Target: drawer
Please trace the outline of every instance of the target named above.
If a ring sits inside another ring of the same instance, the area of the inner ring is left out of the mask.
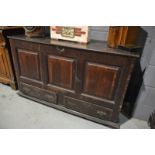
[[[20,86],[20,91],[25,94],[30,96],[33,97],[49,102],[54,103],[56,104],[57,102],[57,94],[54,92],[47,91],[33,86],[31,86],[27,84],[21,83]]]
[[[66,108],[79,112],[83,114],[85,114],[91,116],[96,117],[100,119],[111,120],[112,116],[112,114],[113,110],[105,107],[96,105],[88,102],[83,101],[69,97],[66,96],[64,97],[63,106]]]

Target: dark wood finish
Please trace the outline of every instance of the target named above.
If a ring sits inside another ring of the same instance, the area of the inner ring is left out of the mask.
[[[138,38],[140,33],[140,27],[138,26],[123,26],[122,29],[122,35],[120,43],[121,46],[133,46],[137,45]]]
[[[84,87],[84,92],[94,96],[98,96],[99,97],[108,99],[112,99],[112,97],[114,93],[114,91],[116,84],[117,75],[119,70],[118,67],[115,67],[107,66],[99,64],[91,63],[87,63],[86,68],[85,78]]]
[[[89,116],[85,114],[75,111],[71,110],[59,105],[53,104],[49,104],[51,103],[44,100],[37,99],[36,97],[32,97],[23,93],[20,91],[19,90],[18,95],[19,95],[23,97],[27,98],[42,104],[49,106],[62,111],[69,113],[73,115],[81,117],[86,119],[91,120],[95,122],[109,126],[113,128],[119,128],[119,124],[117,123],[113,123],[115,122],[108,121],[101,119],[99,119],[95,117]]]
[[[53,103],[55,103],[56,105],[57,101],[57,97],[56,93],[45,90],[43,90],[39,88],[35,87],[22,83],[20,84],[20,88],[22,91],[24,93],[31,96],[36,97],[40,96],[40,99]],[[33,90],[33,94],[32,92]]]
[[[31,51],[27,51],[19,49],[18,52],[19,63],[20,69],[20,74],[21,76],[37,80],[40,80],[40,72],[39,57],[38,53],[33,52]]]
[[[49,83],[52,84],[60,86],[65,88],[72,89],[73,79],[74,74],[73,73],[74,64],[74,60],[67,58],[55,56],[48,56],[48,67],[49,79]]]
[[[9,42],[7,36],[10,35],[20,34],[24,33],[24,30],[20,27],[12,27],[2,26],[4,27],[0,27],[0,82],[2,83],[12,85],[10,86],[14,89],[16,89],[16,80],[14,72],[14,69],[12,61],[12,55],[11,55]]]
[[[139,54],[118,50],[111,49],[106,46],[106,43],[93,41],[87,45],[83,45],[62,41],[54,41],[47,38],[43,39],[30,39],[23,36],[10,37],[10,41],[12,50],[20,94],[25,97],[35,100],[47,105],[94,121],[114,127],[118,127],[117,123],[119,122],[119,114],[121,109],[128,84],[134,65],[135,60],[139,57]]]
[[[82,113],[95,117],[102,119],[111,120],[113,110],[105,107],[89,103],[90,102],[82,101],[72,98],[68,97],[65,96],[64,99],[64,103],[63,101],[64,106],[68,109],[71,109],[76,111]]]

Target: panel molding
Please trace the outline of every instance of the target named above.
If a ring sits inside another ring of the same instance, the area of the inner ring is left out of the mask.
[[[75,68],[75,60],[70,58],[66,58],[61,56],[58,56],[48,55],[48,82],[49,84],[57,86],[68,89],[75,89],[73,88],[75,76],[74,66]]]
[[[84,83],[83,90],[84,94],[89,95],[93,97],[93,96],[99,98],[107,99],[109,100],[113,100],[117,85],[116,87],[116,85],[118,82],[118,78],[120,67],[106,65],[104,64],[100,64],[91,62],[87,62],[85,66]]]
[[[27,50],[20,49],[16,50],[18,51],[19,65],[19,73],[20,77],[24,77],[30,79],[41,81],[41,75],[40,60],[40,54],[36,52],[31,51]]]

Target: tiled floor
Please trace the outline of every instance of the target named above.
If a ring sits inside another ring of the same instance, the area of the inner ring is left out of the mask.
[[[30,128],[41,129],[45,128],[48,129],[107,129],[108,127],[77,117],[63,112],[35,102],[24,98],[19,96],[16,94],[17,92],[13,90],[8,86],[1,84],[0,85],[0,128],[3,129],[8,128],[6,129],[12,128],[16,129],[19,128],[26,129]],[[120,116],[121,120],[121,128],[128,129],[135,129],[139,128],[141,129],[145,129],[149,128],[147,124],[147,122],[140,120],[132,118],[133,119],[128,120],[122,115]]]

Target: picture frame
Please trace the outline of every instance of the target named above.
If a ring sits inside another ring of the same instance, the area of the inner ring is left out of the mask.
[[[50,33],[51,39],[64,40],[77,42],[87,44],[89,41],[89,26],[50,26]]]

